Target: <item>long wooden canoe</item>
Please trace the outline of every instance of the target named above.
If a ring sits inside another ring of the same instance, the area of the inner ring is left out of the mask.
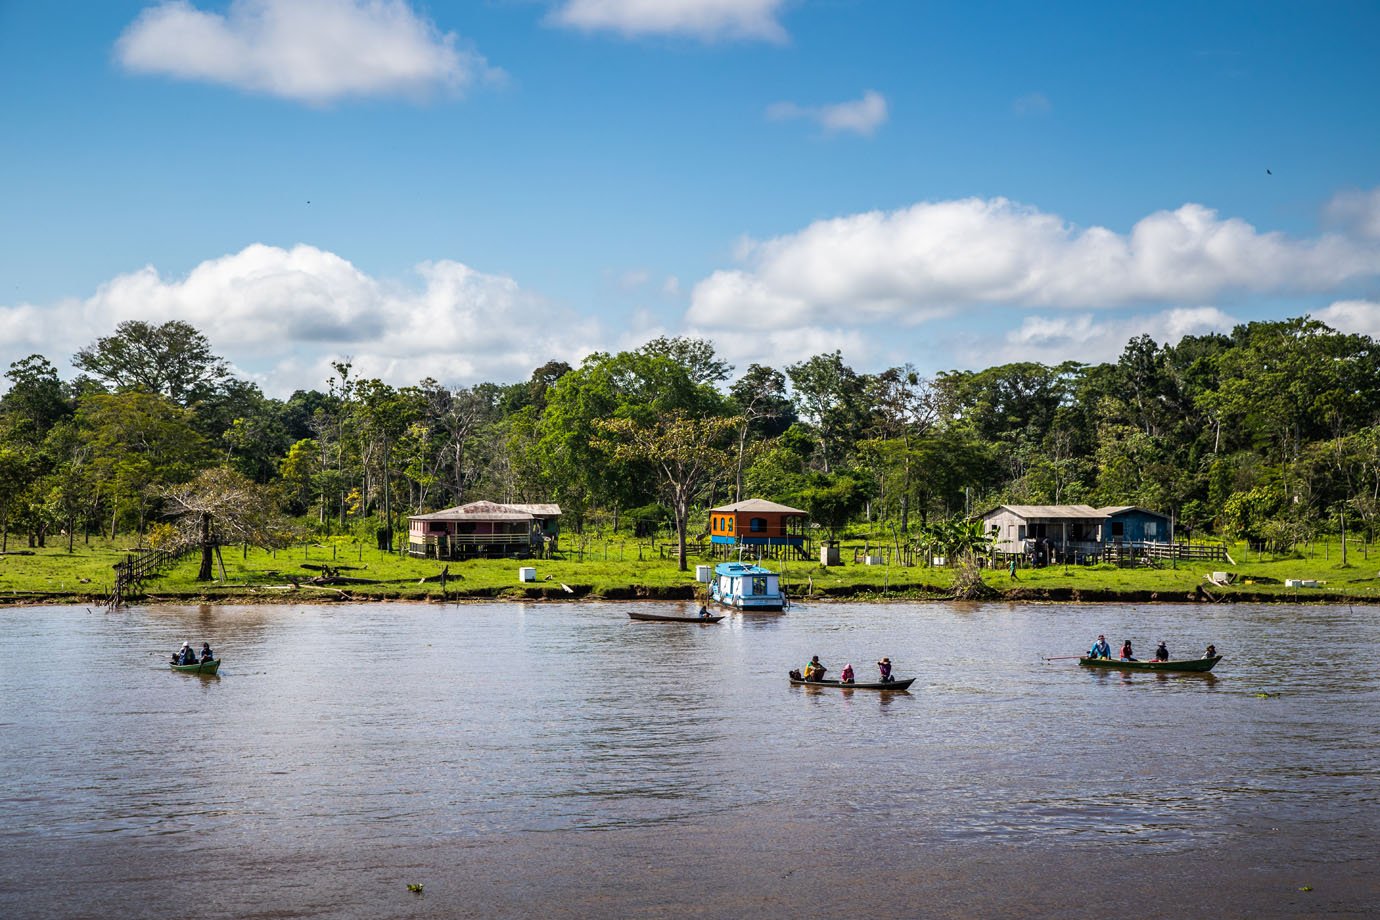
[[[916,678],[912,678],[885,682],[855,682],[845,683],[838,680],[806,680],[789,677],[791,685],[830,687],[845,689],[862,689],[888,691],[900,691],[907,690]]]
[[[1084,657],[1079,658],[1079,664],[1086,667],[1105,668],[1124,670],[1137,670],[1183,672],[1209,672],[1223,656],[1218,655],[1210,658],[1161,661],[1152,660],[1126,661],[1113,658],[1108,659]]]
[[[184,665],[171,664],[170,666],[173,671],[208,675],[215,675],[221,662],[219,658],[207,662],[194,664]]]
[[[632,620],[641,621],[672,622],[711,623],[716,623],[723,619],[725,615],[699,616],[676,616],[662,615],[634,612],[629,612],[628,615]]]

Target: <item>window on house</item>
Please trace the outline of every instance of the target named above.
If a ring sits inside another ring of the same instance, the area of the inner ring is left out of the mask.
[[[1027,539],[1027,526],[1023,524],[1018,526],[1017,531],[1017,539],[1023,541]]]
[[[1125,522],[1121,521],[1114,521],[1111,525],[1111,531],[1113,538],[1122,538],[1125,534]]]
[[[760,518],[752,518],[750,521],[750,531],[755,533],[764,532],[767,530],[767,523],[766,519]]]

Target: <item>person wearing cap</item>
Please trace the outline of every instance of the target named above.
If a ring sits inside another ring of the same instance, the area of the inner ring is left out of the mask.
[[[889,657],[884,657],[877,662],[880,675],[881,682],[890,682],[892,679],[892,666]]]
[[[818,655],[813,655],[811,659],[805,666],[803,670],[803,676],[804,680],[822,680],[827,668],[821,663]]]
[[[197,664],[197,659],[196,654],[188,642],[184,642],[179,650],[173,654],[173,663],[180,665]]]
[[[1100,634],[1097,638],[1096,642],[1092,645],[1088,654],[1088,658],[1101,659],[1111,659],[1111,653],[1110,647],[1104,635]]]
[[[1214,645],[1210,644],[1206,648],[1205,652],[1201,657],[1205,659],[1218,657]]]
[[[1169,653],[1165,642],[1161,641],[1158,646],[1155,653],[1155,660],[1160,661],[1169,661]]]

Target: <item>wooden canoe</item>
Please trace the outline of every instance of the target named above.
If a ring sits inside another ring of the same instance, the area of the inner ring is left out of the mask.
[[[701,616],[676,616],[662,615],[634,612],[629,612],[628,615],[632,620],[641,621],[670,622],[709,623],[716,623],[723,619],[725,615]]]
[[[1121,670],[1137,670],[1179,672],[1209,672],[1223,656],[1218,655],[1210,658],[1161,661],[1152,660],[1130,661],[1123,661],[1115,658],[1107,659],[1084,657],[1079,658],[1080,665],[1087,667],[1116,669]]]
[[[856,682],[844,683],[838,680],[806,680],[789,677],[791,685],[826,687],[846,689],[862,689],[888,691],[903,691],[910,687],[916,678],[911,678],[886,682]]]
[[[216,675],[220,664],[220,659],[214,659],[208,662],[185,665],[170,664],[172,671],[209,675]]]

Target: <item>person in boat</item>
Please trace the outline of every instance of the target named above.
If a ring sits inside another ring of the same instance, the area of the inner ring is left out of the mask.
[[[884,657],[877,662],[879,670],[881,682],[890,682],[892,679],[892,666],[889,657]]]
[[[184,642],[179,650],[173,654],[173,663],[179,665],[197,664],[196,652],[191,646],[189,642]]]
[[[1214,645],[1210,644],[1206,648],[1205,652],[1201,657],[1205,659],[1218,657]]]
[[[1132,643],[1128,638],[1124,643],[1120,653],[1120,660],[1125,661],[1138,661],[1133,655]]]
[[[702,619],[707,619],[711,616],[707,606],[702,605],[698,612],[698,616]]]
[[[1111,654],[1110,647],[1104,635],[1100,634],[1089,650],[1088,657],[1096,659],[1111,659]]]
[[[213,653],[209,643],[203,642],[199,659],[200,663],[206,663],[214,660]]]
[[[854,672],[852,664],[848,662],[844,667],[840,674],[840,682],[845,683],[854,683]]]
[[[1169,653],[1165,642],[1161,641],[1158,646],[1155,653],[1155,661],[1169,661]]]
[[[805,666],[803,670],[803,679],[807,681],[815,681],[822,680],[827,668],[821,663],[818,655],[814,655],[811,659]]]

